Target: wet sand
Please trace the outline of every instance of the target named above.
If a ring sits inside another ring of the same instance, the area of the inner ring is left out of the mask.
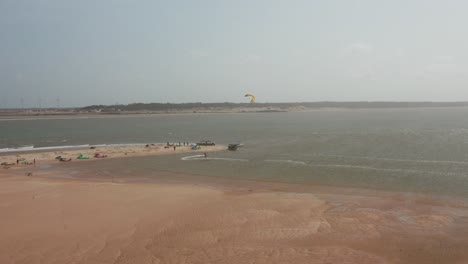
[[[74,179],[51,178],[53,169],[44,170],[38,166],[31,177],[24,174],[28,169],[0,170],[0,263],[468,263],[468,204],[464,198],[431,196],[421,194],[316,186],[307,187],[275,183],[242,182],[226,181],[213,185],[208,184],[210,179],[198,178],[176,181],[117,183],[109,181],[97,181],[89,171],[83,171],[84,178]],[[70,168],[59,165],[62,173]],[[100,165],[98,160],[92,166]]]

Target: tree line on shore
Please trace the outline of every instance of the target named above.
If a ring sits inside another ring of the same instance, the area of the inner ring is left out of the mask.
[[[317,108],[348,108],[352,109],[365,108],[406,108],[429,107],[463,107],[468,106],[468,102],[398,102],[372,101],[350,102],[342,102],[324,101],[322,102],[307,102],[285,103],[232,103],[228,102],[220,103],[203,103],[199,102],[193,103],[135,103],[124,105],[93,105],[80,108],[83,111],[102,111],[106,112],[111,111],[126,111],[130,112],[135,111],[166,111],[189,110],[218,110],[225,109],[227,110],[241,108],[272,108],[277,109],[304,108],[316,109]]]

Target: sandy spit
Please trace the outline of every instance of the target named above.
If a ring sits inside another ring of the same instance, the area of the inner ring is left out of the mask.
[[[35,152],[28,152],[11,154],[9,153],[2,153],[0,156],[0,162],[15,163],[19,158],[20,168],[26,166],[33,166],[34,159],[37,164],[54,163],[60,162],[55,158],[60,156],[66,159],[72,159],[72,162],[84,162],[90,160],[103,159],[101,158],[94,158],[95,154],[99,153],[107,156],[105,159],[148,156],[184,153],[193,153],[202,154],[206,152],[225,150],[226,146],[219,145],[213,146],[204,146],[197,150],[192,150],[190,146],[178,146],[174,149],[173,147],[167,147],[160,145],[150,145],[149,143],[148,147],[144,146],[109,146],[97,147],[93,149],[89,148],[83,149],[53,151]],[[19,167],[13,165],[3,166],[3,168],[14,169]],[[89,159],[76,159],[81,154],[85,156],[89,156]],[[24,165],[25,162],[30,164],[28,165]]]

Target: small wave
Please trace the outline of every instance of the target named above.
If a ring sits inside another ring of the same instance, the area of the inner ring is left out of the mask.
[[[59,146],[41,147],[35,148],[34,146],[30,146],[14,148],[6,148],[0,149],[0,153],[11,152],[16,152],[33,151],[52,150],[68,149],[85,148],[90,146],[88,145],[74,145],[70,146]]]
[[[183,157],[180,159],[185,161],[190,160],[218,160],[235,161],[247,162],[250,160],[244,159],[226,158],[220,158],[210,157],[206,157],[203,155],[192,155],[194,156],[189,156]]]
[[[299,154],[300,156],[307,157],[313,156],[317,157],[321,157],[342,158],[358,159],[369,160],[377,160],[386,161],[405,162],[426,163],[437,163],[458,164],[468,164],[468,162],[464,161],[459,161],[437,160],[429,160],[407,159],[385,158],[373,157],[363,156],[341,155],[335,155],[317,154],[313,155],[307,154]]]
[[[99,147],[103,148],[108,147],[143,147],[149,144],[156,146],[164,146],[168,143],[117,143],[113,144],[87,144],[75,145],[53,146],[39,147],[29,146],[10,148],[0,148],[0,153],[10,152],[14,152],[37,151],[52,150],[73,149],[82,149],[87,148],[92,146],[95,147]],[[59,141],[43,141],[48,143],[57,142],[66,142],[69,140],[63,140]]]
[[[28,146],[13,148],[2,148],[0,149],[0,153],[11,152],[37,151],[51,150],[74,149],[82,149],[87,148],[92,146],[95,147],[133,147],[144,146],[148,144],[146,143],[118,143],[116,144],[90,144],[74,145],[56,146],[36,147],[32,146]],[[167,143],[149,143],[156,146],[162,146],[166,144]],[[65,142],[68,140],[65,140],[61,142]]]
[[[302,165],[311,167],[334,168],[344,168],[349,169],[368,170],[378,171],[391,172],[401,173],[426,174],[437,175],[452,176],[468,176],[467,174],[447,172],[441,172],[421,170],[401,169],[379,168],[378,167],[366,166],[351,165],[343,164],[308,164],[302,161],[288,160],[265,160],[265,162],[280,163],[287,163],[297,165]]]
[[[63,143],[69,141],[67,140],[44,140],[40,142],[51,143],[58,143],[56,142]]]
[[[0,152],[9,152],[20,151],[24,151],[33,150],[34,148],[34,146],[21,146],[23,147],[9,148],[4,148],[0,149]]]
[[[297,165],[307,165],[306,163],[302,161],[288,160],[265,160],[265,162],[280,163],[287,163]]]
[[[194,156],[189,156],[183,157],[180,159],[185,161],[186,160],[198,159],[206,157],[203,155],[192,155]]]
[[[70,116],[68,117],[34,117],[16,118],[0,118],[0,122],[3,121],[26,121],[45,120],[62,120],[81,119],[89,119],[91,118],[89,117]],[[91,117],[92,118],[101,118],[99,117]]]
[[[453,176],[468,176],[468,175],[464,174],[457,173],[443,172],[438,172],[430,171],[418,170],[396,169],[379,168],[375,167],[367,166],[345,165],[337,164],[311,164],[310,167],[319,167],[340,168],[356,169],[365,170],[383,171],[387,172],[408,173],[430,174],[436,175]]]
[[[221,160],[234,161],[246,162],[250,161],[246,159],[242,159],[228,158],[208,158],[210,157],[206,158],[206,159],[211,160]]]
[[[346,158],[354,158],[358,159],[375,160],[389,161],[402,162],[406,162],[425,163],[438,163],[457,164],[468,164],[468,162],[460,161],[454,161],[434,160],[426,160],[408,159],[404,159],[384,158],[369,157],[363,156],[342,156],[324,155],[320,155],[323,156],[335,157]]]

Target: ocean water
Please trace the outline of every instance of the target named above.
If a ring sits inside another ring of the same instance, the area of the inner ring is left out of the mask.
[[[185,115],[166,115],[139,117],[123,117],[47,120],[20,120],[0,121],[0,149],[33,146],[37,148],[43,147],[103,144],[135,144],[175,142],[194,142],[205,139],[212,140],[219,144],[240,143],[245,144],[237,151],[227,151],[208,154],[208,159],[199,157],[200,153],[130,159],[117,165],[109,161],[102,161],[105,171],[116,172],[130,175],[137,172],[152,175],[159,171],[166,171],[226,178],[306,184],[322,184],[338,186],[351,186],[395,190],[429,192],[445,194],[468,195],[468,108],[420,108],[415,109],[323,110],[313,112]]]

